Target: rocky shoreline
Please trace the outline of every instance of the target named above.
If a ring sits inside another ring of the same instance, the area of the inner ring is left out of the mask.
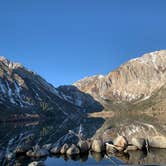
[[[12,165],[16,156],[21,155],[26,156],[30,158],[39,158],[46,157],[52,154],[55,155],[63,155],[72,156],[84,154],[88,154],[89,152],[93,152],[105,154],[109,155],[124,154],[124,155],[131,151],[141,150],[147,153],[148,153],[151,148],[166,148],[166,137],[162,136],[155,136],[150,139],[134,137],[133,136],[131,140],[128,140],[126,136],[119,135],[113,139],[110,135],[108,131],[105,131],[103,135],[104,135],[105,139],[107,136],[107,138],[106,142],[104,139],[98,138],[85,139],[81,134],[81,133],[76,134],[76,133],[70,131],[70,132],[61,138],[55,143],[43,145],[38,145],[37,143],[34,147],[34,139],[33,141],[34,136],[33,134],[25,135],[20,136],[20,138],[16,138],[12,140],[9,142],[9,146],[14,143],[17,144],[12,149],[8,148],[5,151],[1,150],[0,153],[0,165],[4,166],[8,164]],[[44,163],[39,161],[39,162],[35,161],[28,165],[30,166],[44,165]]]

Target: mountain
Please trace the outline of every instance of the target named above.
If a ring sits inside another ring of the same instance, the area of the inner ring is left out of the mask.
[[[109,73],[105,76],[101,75],[97,75],[90,77],[85,78],[73,84],[81,91],[87,93],[93,96],[97,100],[101,103],[105,105],[107,108],[115,110],[120,109],[127,109],[131,108],[133,109],[132,105],[136,106],[137,105],[143,107],[149,108],[153,106],[158,103],[163,103],[162,109],[165,108],[166,98],[161,96],[165,95],[166,76],[166,50],[157,51],[145,54],[143,56],[133,59],[122,65],[117,69]]]
[[[102,75],[97,75],[90,77],[85,78],[73,84],[75,86],[81,91],[89,94],[102,104],[105,108],[102,114],[96,117],[101,117],[105,118],[105,120],[101,127],[97,130],[93,137],[99,138],[105,140],[105,133],[107,138],[114,138],[118,135],[124,135],[129,141],[131,136],[142,138],[146,138],[149,140],[154,136],[159,137],[166,138],[166,125],[165,121],[166,115],[166,50],[162,50],[145,54],[143,56],[133,59],[122,65],[120,67],[104,76]],[[109,112],[113,117],[106,116]]]
[[[0,121],[7,120],[13,120],[30,119],[34,118],[34,119],[42,117],[62,118],[62,119],[67,117],[74,118],[80,117],[80,115],[91,110],[101,108],[99,104],[95,101],[94,101],[92,97],[80,91],[75,87],[69,86],[65,89],[68,93],[67,95],[64,89],[66,88],[55,88],[40,76],[37,74],[27,69],[23,66],[21,64],[12,62],[7,59],[3,57],[0,57],[0,116]],[[72,87],[72,92],[71,97],[69,92]],[[83,102],[85,97],[87,99],[86,103]],[[88,107],[89,104],[92,107]],[[79,98],[76,97],[79,96]]]
[[[162,50],[145,54],[143,56],[133,59],[122,65],[117,69],[104,76],[102,75],[97,75],[85,78],[69,86],[61,86],[56,88],[50,84],[39,75],[27,69],[23,66],[21,64],[12,62],[3,57],[0,57],[0,115],[1,113],[0,121],[5,120],[13,120],[44,118],[60,118],[64,119],[67,117],[72,119],[76,119],[86,115],[89,113],[101,111],[105,108],[105,110],[118,111],[131,111],[147,112],[153,116],[158,113],[165,114],[166,102],[166,50]]]

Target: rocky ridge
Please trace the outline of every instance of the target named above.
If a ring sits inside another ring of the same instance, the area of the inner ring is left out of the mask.
[[[33,119],[43,117],[55,117],[58,113],[59,117],[56,118],[73,117],[77,117],[86,112],[98,109],[95,103],[97,103],[93,98],[86,94],[73,87],[72,94],[68,94],[61,88],[55,88],[40,76],[38,74],[31,71],[27,69],[21,64],[12,62],[7,59],[3,57],[0,57],[0,115],[1,113],[0,121],[11,120],[13,121],[21,119]],[[85,98],[87,98],[86,103],[83,102]],[[69,86],[66,90],[68,89],[72,89]],[[91,107],[87,107],[88,104]],[[101,105],[97,104],[99,106]]]
[[[140,57],[133,59],[122,65],[117,69],[111,72],[107,75],[106,76],[100,75],[85,78],[73,84],[74,85],[80,90],[91,95],[96,99],[99,101],[107,101],[105,100],[114,101],[119,101],[119,102],[123,101],[128,102],[141,101],[146,100],[151,97],[152,93],[156,90],[161,88],[165,83],[166,85],[166,50],[160,50],[162,51],[157,51],[145,54],[141,57]]]

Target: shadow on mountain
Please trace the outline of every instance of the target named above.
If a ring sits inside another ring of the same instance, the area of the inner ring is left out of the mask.
[[[66,86],[62,86],[58,87],[58,91],[59,90],[61,95],[63,96],[65,100],[81,108],[82,108],[85,113],[88,112],[86,113],[95,112],[99,112],[103,110],[104,108],[100,103],[93,98],[90,94],[86,93],[83,92],[79,90],[76,86],[72,85],[67,85],[69,86],[64,85]]]
[[[59,139],[67,136],[71,133],[68,132],[71,130],[75,133],[79,133],[80,126],[85,138],[91,138],[99,128],[103,125],[105,120],[102,118],[93,118],[88,116],[88,113],[99,112],[103,110],[103,106],[98,102],[94,98],[88,94],[82,92],[74,86],[62,86],[57,89],[60,97],[55,96],[57,95],[49,94],[51,97],[51,102],[47,102],[53,106],[53,110],[41,110],[43,109],[37,111],[32,109],[30,112],[15,109],[13,112],[17,112],[17,117],[23,117],[23,120],[19,119],[18,121],[12,122],[8,122],[2,121],[0,124],[0,154],[13,153],[17,147],[22,141],[27,136],[32,135],[32,142],[31,146],[39,145],[42,146],[46,144],[55,144]],[[33,112],[40,115],[40,118],[35,119],[31,118],[27,120],[24,116],[25,113],[31,114]],[[8,114],[10,114],[10,110],[3,109],[2,112],[4,113],[7,111]],[[46,119],[42,120],[42,116],[43,118],[47,117]],[[18,158],[12,158],[16,161]],[[1,157],[0,162],[1,164]]]

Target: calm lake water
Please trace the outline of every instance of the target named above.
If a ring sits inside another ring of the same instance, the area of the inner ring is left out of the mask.
[[[59,138],[66,134],[70,130],[77,132],[79,128],[78,124],[67,119],[65,121],[61,121],[39,122],[13,123],[0,123],[0,151],[8,149],[6,148],[12,149],[16,143],[10,144],[11,140],[16,138],[25,133],[33,133],[35,136],[35,143],[36,143],[42,146],[43,145],[51,143],[55,143]],[[18,166],[25,166],[33,161],[44,161],[47,166],[57,165],[58,166],[62,165],[63,166],[77,166],[81,165],[88,166],[98,165],[102,166],[107,165],[111,165],[111,161],[106,158],[103,154],[93,153],[88,154],[90,155],[85,155],[72,157],[66,156],[50,156],[46,158],[38,159],[34,159],[23,156],[17,156],[14,162]],[[118,154],[116,157],[128,164],[166,164],[166,149],[151,149],[150,153],[146,154],[140,151],[134,151],[124,155]],[[86,137],[91,137],[96,131],[98,129],[104,124],[104,120],[99,118],[84,118],[81,123],[84,129],[84,134],[85,132]]]

